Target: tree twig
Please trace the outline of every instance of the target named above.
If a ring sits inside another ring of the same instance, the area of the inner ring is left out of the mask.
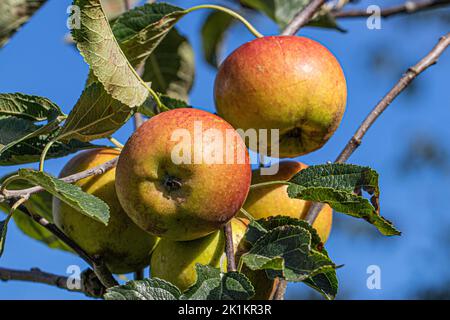
[[[228,222],[224,227],[224,232],[226,241],[225,244],[225,248],[227,260],[227,271],[230,272],[236,271],[236,267],[234,250],[233,239],[232,229],[231,222]]]
[[[78,292],[85,292],[80,288],[70,288],[68,285],[68,277],[57,275],[50,273],[44,272],[37,268],[33,268],[29,270],[16,270],[4,268],[0,268],[0,280],[3,281],[13,281],[11,280],[34,282],[37,283],[45,284],[53,286],[71,291]]]
[[[134,117],[134,125],[135,129],[139,128],[144,122],[145,121],[142,114],[136,112],[133,117]]]
[[[26,214],[36,222],[54,235],[69,247],[93,269],[99,280],[103,285],[107,288],[114,286],[118,284],[107,267],[99,256],[92,257],[74,241],[63,233],[55,224],[51,223],[46,219],[40,216],[29,211],[26,207],[22,205],[18,208]]]
[[[105,290],[103,286],[99,283],[97,278],[92,278],[93,274],[92,270],[87,270],[82,273],[80,277],[80,283],[78,287],[69,285],[72,280],[68,277],[54,274],[42,271],[37,268],[32,268],[29,270],[17,270],[0,267],[0,281],[20,281],[44,284],[67,290],[73,292],[80,292],[92,297],[102,297]]]
[[[285,294],[287,287],[287,281],[284,279],[279,279],[278,277],[278,282],[273,296],[273,300],[284,300]]]
[[[134,273],[134,280],[143,280],[145,277],[144,273],[144,269],[140,269],[135,272]]]
[[[308,5],[304,8],[300,12],[296,14],[292,21],[288,24],[282,32],[281,35],[293,35],[297,33],[299,29],[308,23],[312,19],[314,15],[321,7],[324,4],[325,0],[311,0]]]
[[[389,17],[394,15],[415,13],[421,11],[427,10],[434,9],[450,4],[450,0],[423,0],[421,1],[406,1],[404,4],[387,8],[381,10],[380,15],[382,17]],[[368,17],[373,15],[373,13],[366,10],[355,9],[357,10],[351,10],[332,12],[333,16],[336,18],[355,18]]]
[[[409,68],[405,74],[401,78],[394,86],[373,109],[360,126],[353,136],[339,155],[335,161],[337,163],[341,163],[346,162],[353,152],[361,143],[362,138],[377,119],[386,109],[397,96],[421,73],[431,66],[434,65],[442,54],[450,44],[450,33],[448,33],[442,37],[432,50],[422,59],[415,65]]]
[[[369,129],[373,124],[399,94],[421,73],[437,62],[439,58],[450,44],[450,32],[441,38],[435,46],[428,54],[415,65],[409,68],[407,71],[394,86],[373,109],[365,119],[355,133],[348,142],[335,161],[335,163],[345,163],[362,142],[362,139]],[[308,223],[313,224],[324,205],[320,203],[313,203],[305,218]]]

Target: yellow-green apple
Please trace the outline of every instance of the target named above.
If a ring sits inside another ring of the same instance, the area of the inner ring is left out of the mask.
[[[174,241],[167,239],[161,239],[152,255],[150,267],[152,277],[156,277],[170,282],[178,287],[181,291],[185,290],[196,282],[197,276],[195,266],[197,263],[214,267],[220,268],[221,262],[224,255],[225,240],[222,231],[217,231],[207,236],[199,239],[188,241]]]
[[[313,151],[323,146],[336,130],[345,111],[347,92],[345,76],[339,63],[329,50],[317,42],[308,38],[293,36],[268,36],[245,43],[228,56],[219,69],[215,82],[214,96],[218,114],[235,127],[245,130],[252,129],[279,129],[279,157],[296,157]],[[269,137],[268,142],[269,153],[274,148]]]
[[[161,239],[157,247],[154,251],[152,255],[150,268],[152,277],[161,278],[174,284],[182,291],[184,291],[196,282],[197,276],[195,266],[198,263],[218,268],[225,272],[227,268],[227,260],[224,252],[225,248],[225,237],[222,230],[220,230],[203,238],[190,241],[174,241],[166,239]],[[255,288],[255,299],[268,299],[274,287],[274,281],[267,278],[264,271],[252,271],[244,266],[242,271],[250,280]],[[248,249],[243,239],[247,229],[248,220],[244,218],[233,218],[231,222],[233,234],[233,243],[237,261]]]
[[[99,198],[106,202],[110,208],[110,218],[107,226],[84,215],[54,197],[53,202],[53,218],[56,225],[90,255],[101,255],[111,272],[121,274],[135,271],[148,265],[151,253],[156,245],[158,239],[139,228],[128,216],[123,210],[116,195],[115,186],[115,167],[100,175],[92,176],[75,182],[82,190]],[[119,156],[119,151],[112,149],[93,149],[78,154],[67,163],[59,174],[61,178],[99,165]]]
[[[198,109],[182,108],[161,113],[147,121],[133,134],[126,144],[119,158],[116,173],[116,187],[119,200],[125,210],[134,222],[143,229],[155,235],[177,241],[186,241],[201,238],[217,230],[233,217],[241,207],[247,196],[251,179],[251,170],[247,151],[244,143],[233,127],[220,117]]]
[[[267,218],[267,217],[281,215],[299,219],[304,219],[310,207],[311,202],[298,199],[290,198],[287,193],[287,185],[271,185],[256,188],[251,190],[243,207],[246,210],[256,219]],[[281,180],[285,181],[290,179],[301,170],[305,169],[308,165],[295,161],[281,161],[279,165],[278,173],[274,175],[261,175],[258,169],[253,171],[252,176],[252,184],[256,184],[264,182]],[[332,225],[332,208],[326,204],[312,226],[317,230],[323,242],[327,241]]]

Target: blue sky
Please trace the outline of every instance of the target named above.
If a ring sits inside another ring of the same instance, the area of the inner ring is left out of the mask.
[[[401,237],[385,238],[378,235],[376,229],[360,221],[335,213],[335,224],[327,245],[329,253],[336,263],[346,265],[338,271],[342,297],[361,299],[397,299],[412,298],[420,288],[436,285],[450,278],[445,272],[450,258],[446,245],[449,239],[445,238],[450,226],[450,188],[449,161],[447,155],[450,149],[450,128],[447,124],[450,114],[450,53],[446,52],[438,63],[418,78],[413,88],[397,99],[366,136],[361,146],[348,162],[370,166],[377,170],[380,176],[382,214],[395,223],[403,233]],[[305,27],[301,34],[317,40],[328,47],[339,58],[348,81],[348,106],[340,127],[323,149],[298,159],[309,164],[318,164],[334,159],[363,119],[408,67],[414,64],[432,48],[440,36],[448,32],[450,9],[439,11],[447,14],[447,22],[432,16],[437,11],[416,15],[397,17],[382,21],[382,30],[368,30],[364,19],[340,20],[347,33]],[[84,86],[88,68],[77,51],[63,42],[66,29],[66,9],[71,0],[50,0],[0,53],[0,92],[20,92],[48,97],[68,113],[77,100]],[[85,266],[82,260],[73,255],[49,249],[23,235],[12,223],[9,229],[5,252],[0,261],[0,266],[21,269],[36,268],[63,275],[69,265]],[[206,12],[195,12],[179,21],[180,30],[190,39],[196,53],[197,76],[191,98],[192,105],[210,111],[214,110],[212,93],[215,70],[202,60],[199,32]],[[85,296],[43,285],[17,282],[0,282],[0,299],[79,299]],[[242,25],[236,25],[227,36],[224,56],[253,37]],[[432,165],[416,153],[407,153],[412,148],[420,146],[422,141],[435,147],[442,160],[438,165]],[[381,290],[369,290],[366,285],[367,275],[366,270],[369,265],[378,265],[381,270]],[[277,26],[264,16],[257,16],[251,20],[263,34],[277,34]],[[288,288],[288,298],[304,297],[311,291],[300,284],[293,284]],[[68,159],[46,161],[46,169],[56,175]],[[114,134],[120,141],[125,142],[132,129],[131,122]],[[372,1],[361,1],[360,6],[364,7],[370,4],[393,5],[404,1]],[[195,1],[170,1],[185,7],[205,2]],[[0,175],[13,171],[15,167],[0,167]]]

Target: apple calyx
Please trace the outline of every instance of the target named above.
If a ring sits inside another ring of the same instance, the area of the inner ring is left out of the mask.
[[[180,189],[181,189],[182,185],[181,179],[178,178],[173,176],[167,175],[166,175],[164,179],[164,180],[163,184],[167,191],[170,192],[176,191]]]

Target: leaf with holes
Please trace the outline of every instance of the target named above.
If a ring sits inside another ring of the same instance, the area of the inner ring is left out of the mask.
[[[109,207],[105,202],[94,196],[82,191],[81,188],[75,185],[69,184],[63,181],[53,177],[44,172],[35,171],[30,169],[19,169],[18,175],[33,184],[41,186],[48,192],[67,204],[74,209],[106,225],[108,224],[109,218]]]
[[[180,299],[187,300],[247,300],[254,296],[254,290],[253,286],[246,276],[240,273],[236,272],[221,273],[219,269],[199,264],[196,264],[197,279],[196,283],[186,290]]]
[[[288,193],[289,197],[310,201],[326,203],[336,210],[354,217],[362,218],[375,226],[384,235],[398,235],[402,234],[390,222],[379,215],[379,198],[378,175],[372,168],[348,164],[327,164],[323,165],[311,166],[301,171],[289,180]],[[363,190],[371,196],[370,201],[362,196]]]
[[[156,278],[150,278],[152,279],[147,279],[129,282],[124,285],[113,287],[108,289],[104,296],[105,300],[178,300],[181,294],[178,288],[164,280]]]

